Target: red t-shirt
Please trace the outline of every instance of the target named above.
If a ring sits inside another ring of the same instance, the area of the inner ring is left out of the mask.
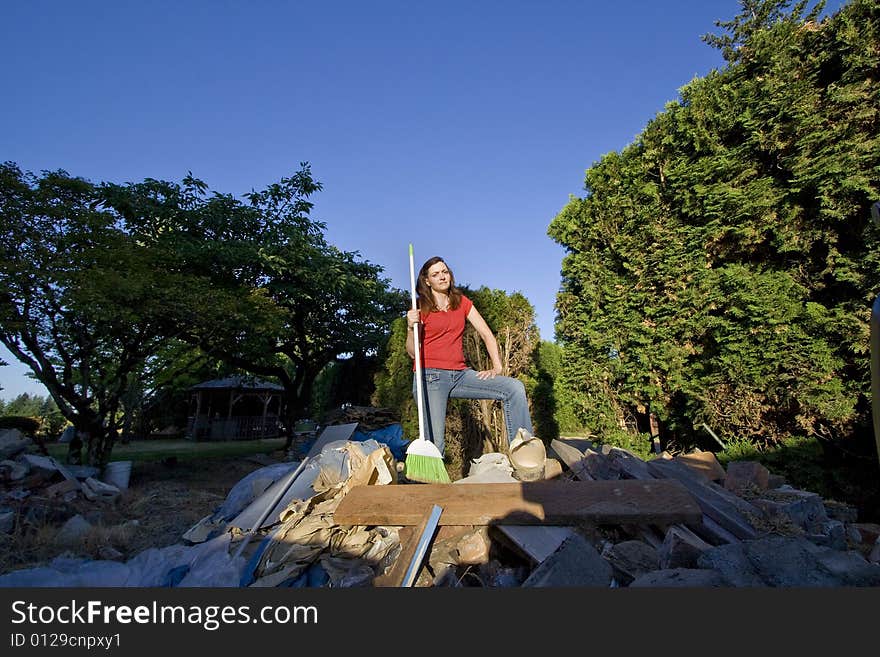
[[[454,310],[430,312],[427,316],[422,315],[422,324],[420,328],[424,335],[420,345],[423,367],[454,370],[462,370],[467,368],[464,357],[462,337],[465,329],[466,316],[474,304],[462,294],[461,302],[458,308]],[[415,371],[415,361],[412,369]]]

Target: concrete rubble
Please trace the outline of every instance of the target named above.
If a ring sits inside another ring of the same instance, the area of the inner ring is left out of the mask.
[[[860,521],[856,508],[792,487],[758,463],[740,461],[723,468],[711,452],[656,456],[646,462],[627,450],[578,439],[560,439],[529,453],[528,468],[512,464],[506,454],[489,453],[472,462],[469,474],[451,485],[514,483],[540,475],[545,480],[596,481],[673,479],[681,483],[699,506],[700,521],[670,525],[647,518],[631,524],[520,525],[494,521],[478,525],[441,525],[428,536],[412,525],[344,525],[334,522],[334,512],[349,492],[359,486],[409,486],[390,447],[372,438],[353,440],[357,423],[328,426],[301,463],[274,463],[258,468],[232,489],[224,502],[184,534],[179,545],[148,550],[123,563],[111,558],[95,561],[60,556],[44,567],[0,575],[0,586],[75,586],[398,587],[403,566],[410,565],[416,540],[430,541],[412,585],[418,587],[857,587],[880,587],[880,525]],[[18,437],[0,439],[0,474],[8,490],[28,495],[26,483],[54,496],[79,495],[98,501],[114,495],[113,487],[88,472],[68,473],[59,481],[53,480],[64,467],[52,460],[25,454]],[[87,518],[70,518],[60,532],[65,541],[74,542],[89,528]],[[13,519],[0,502],[0,530],[7,531]],[[534,462],[535,453],[545,459],[544,468]]]

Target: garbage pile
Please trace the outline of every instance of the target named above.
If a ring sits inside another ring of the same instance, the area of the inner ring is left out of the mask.
[[[756,462],[736,462],[722,468],[711,452],[658,456],[646,462],[629,451],[581,440],[553,440],[549,446],[533,436],[518,434],[507,454],[489,453],[472,462],[468,476],[449,485],[408,483],[401,473],[397,433],[387,445],[353,423],[327,425],[302,462],[267,464],[242,479],[216,509],[182,535],[180,544],[146,551],[125,562],[59,557],[44,567],[0,575],[0,586],[217,586],[240,587],[548,587],[880,587],[880,525],[859,522],[855,508],[794,488]],[[428,515],[434,505],[441,508],[440,514]]]

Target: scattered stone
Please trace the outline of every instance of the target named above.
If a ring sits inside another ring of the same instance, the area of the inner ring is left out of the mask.
[[[667,531],[658,554],[660,569],[694,568],[700,555],[712,546],[691,532],[672,525]]]
[[[777,489],[786,484],[784,476],[772,473],[769,474],[768,481],[768,489]]]
[[[99,548],[98,553],[101,559],[113,561],[122,561],[124,557],[123,553],[110,546],[103,546]]]
[[[821,533],[824,524],[828,519],[822,499],[818,494],[789,487],[783,487],[766,493],[762,498],[753,500],[753,504],[760,507],[769,514],[784,514],[797,526],[802,528],[808,533]]]
[[[484,526],[468,533],[459,540],[454,549],[454,553],[458,564],[472,565],[484,563],[488,563],[489,559],[489,551],[491,543],[488,537],[488,528]]]
[[[32,440],[26,437],[17,429],[0,430],[0,460],[4,460],[11,459],[23,452],[32,445]]]
[[[830,520],[823,523],[822,533],[812,534],[806,534],[805,538],[817,545],[829,547],[838,550],[846,550],[848,546],[844,524],[838,520]]]
[[[14,510],[9,510],[5,509],[0,511],[0,533],[8,534],[13,532],[15,525],[15,518],[16,514]]]
[[[733,461],[728,464],[726,476],[724,479],[724,487],[730,491],[737,492],[754,488],[761,491],[768,489],[769,483],[769,472],[766,467],[755,461]]]
[[[61,545],[80,545],[85,535],[91,531],[92,525],[81,515],[77,514],[69,519],[60,529],[56,535],[56,542]]]
[[[11,482],[22,481],[29,471],[29,467],[25,462],[19,461],[8,460],[0,461],[0,480]]]
[[[563,471],[562,464],[556,459],[548,456],[545,461],[544,470],[544,479],[553,479],[561,475]]]
[[[659,559],[657,550],[643,541],[635,540],[629,540],[614,544],[603,555],[611,564],[616,581],[625,586],[629,585],[636,577],[659,568]]]
[[[94,501],[102,500],[103,501],[111,501],[117,498],[122,493],[117,487],[93,478],[89,477],[82,483],[82,490],[87,499]]]
[[[769,537],[710,548],[698,558],[698,567],[718,571],[728,586],[743,587],[824,587],[847,586],[875,586],[880,584],[880,567],[870,564],[860,555],[852,551],[844,552],[816,545],[802,537]]]
[[[831,519],[840,521],[846,523],[855,523],[858,518],[858,510],[854,507],[850,505],[832,500],[824,500],[824,506],[826,511],[826,515]]]
[[[694,471],[702,475],[712,481],[720,481],[724,480],[727,474],[712,452],[697,450],[686,454],[675,456],[672,460],[685,464]]]
[[[50,486],[45,490],[45,494],[50,498],[58,496],[64,497],[68,493],[74,491],[78,493],[81,492],[81,485],[78,481],[66,479]]]
[[[860,534],[860,542],[872,545],[880,538],[880,524],[874,523],[855,523],[851,526],[856,529]]]
[[[523,587],[568,587],[572,586],[609,588],[612,578],[612,567],[589,542],[578,534],[573,534],[560,548],[541,563],[522,584]]]

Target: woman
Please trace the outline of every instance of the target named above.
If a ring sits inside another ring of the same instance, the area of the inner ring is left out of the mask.
[[[414,338],[414,325],[419,322],[420,352],[423,364],[426,424],[425,437],[433,442],[440,452],[444,455],[447,398],[492,399],[501,401],[509,441],[513,440],[519,428],[525,428],[531,435],[532,427],[524,385],[517,379],[501,375],[502,366],[497,342],[491,330],[473,304],[455,285],[454,276],[442,258],[436,256],[427,260],[420,269],[416,285],[418,308],[407,311],[408,330],[406,348],[411,358],[415,359]],[[475,371],[466,365],[463,350],[465,319],[471,324],[483,340],[493,365],[491,369]],[[417,400],[417,384],[414,376],[412,393]]]

